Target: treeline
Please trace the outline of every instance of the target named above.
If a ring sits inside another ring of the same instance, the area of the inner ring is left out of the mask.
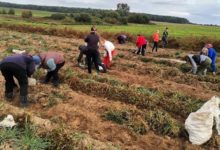
[[[188,20],[185,18],[176,17],[170,16],[163,16],[157,15],[147,14],[147,16],[148,16],[150,20],[155,21],[163,22],[178,23],[185,24],[190,23],[189,20]]]
[[[0,10],[0,14],[6,14],[11,15],[15,15],[15,13],[14,9],[10,8],[12,9],[10,9],[7,11],[4,9]]]
[[[70,17],[74,18],[76,22],[84,22],[86,21],[82,18],[85,17],[87,18],[87,23],[92,23],[101,24],[105,23],[116,24],[139,23],[144,24],[149,24],[150,20],[155,21],[165,22],[178,23],[189,23],[188,19],[178,17],[154,15],[141,13],[131,13],[129,12],[130,8],[127,4],[118,4],[117,6],[117,10],[104,10],[100,9],[80,8],[59,7],[57,6],[48,6],[28,5],[14,4],[10,3],[0,2],[0,6],[3,7],[15,8],[24,9],[39,10],[46,11],[64,13],[66,17],[67,16],[69,15]],[[50,17],[54,18],[54,15]],[[64,18],[62,17],[57,17],[60,18]],[[57,15],[59,14],[54,14]]]

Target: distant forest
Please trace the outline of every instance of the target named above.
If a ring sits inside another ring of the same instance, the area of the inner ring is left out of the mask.
[[[132,23],[147,24],[151,22],[149,21],[156,21],[163,22],[178,23],[184,24],[191,23],[185,18],[176,17],[170,16],[164,16],[156,15],[141,13],[134,13],[130,12],[130,7],[125,3],[121,3],[117,5],[117,9],[115,10],[92,9],[90,8],[70,8],[66,7],[50,6],[27,5],[16,4],[10,3],[0,2],[0,6],[2,7],[15,8],[24,9],[37,10],[54,12],[68,14],[72,17],[77,21],[80,22],[80,21],[90,23],[95,23],[100,24],[103,22],[114,24],[123,24]],[[86,18],[86,20],[84,19],[82,18]]]

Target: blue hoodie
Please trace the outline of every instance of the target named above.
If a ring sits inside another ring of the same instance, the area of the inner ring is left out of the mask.
[[[35,63],[32,58],[31,56],[19,54],[14,54],[16,55],[12,55],[5,58],[1,61],[1,64],[6,63],[12,63],[16,64],[21,67],[26,71],[28,76],[30,76],[34,73],[35,69]]]
[[[216,58],[217,54],[215,49],[213,48],[208,48],[208,55],[210,59],[211,57],[212,62],[211,66],[212,70],[212,72],[216,72]]]

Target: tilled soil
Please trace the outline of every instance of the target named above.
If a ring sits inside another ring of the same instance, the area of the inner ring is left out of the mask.
[[[124,125],[120,125],[110,121],[107,121],[103,116],[106,110],[113,109],[123,110],[124,109],[134,110],[143,112],[145,112],[134,105],[116,100],[112,100],[101,96],[100,97],[86,93],[81,90],[77,91],[73,90],[70,85],[70,80],[65,79],[67,69],[71,71],[86,74],[88,70],[82,70],[76,66],[76,60],[78,53],[78,46],[84,43],[83,40],[66,38],[36,34],[26,34],[10,31],[0,30],[1,38],[0,50],[2,53],[2,57],[10,53],[5,50],[9,48],[26,49],[32,54],[46,50],[63,51],[66,55],[66,62],[65,67],[61,69],[62,79],[61,86],[57,89],[49,85],[45,85],[38,83],[38,85],[34,87],[30,87],[29,92],[30,100],[33,102],[30,107],[26,108],[25,111],[34,113],[37,116],[65,126],[66,128],[83,132],[89,135],[94,139],[106,143],[110,142],[118,146],[122,149],[132,150],[157,149],[202,149],[203,147],[194,146],[190,144],[186,138],[180,137],[179,138],[160,135],[152,130],[143,135],[139,135]],[[219,95],[217,91],[210,88],[211,84],[196,79],[198,78],[193,79],[193,85],[189,82],[177,82],[177,78],[185,75],[180,71],[172,77],[166,77],[163,72],[168,69],[173,69],[172,66],[157,64],[151,61],[146,63],[140,60],[140,57],[132,53],[133,45],[116,45],[117,54],[124,55],[120,57],[115,56],[114,62],[111,69],[105,74],[100,73],[98,76],[105,78],[112,78],[126,84],[129,86],[141,86],[154,89],[160,92],[176,92],[205,101],[215,95]],[[168,59],[177,59],[175,53],[181,51],[180,57],[183,58],[186,52],[172,49],[160,49],[158,54],[147,53],[146,58],[155,59],[157,60],[163,57],[168,57]],[[19,108],[18,92],[13,102],[9,104]],[[1,98],[4,102],[4,81],[2,76],[0,82],[2,86]],[[41,71],[40,75],[35,75],[39,81],[46,74]],[[183,124],[186,118],[176,119]],[[168,50],[171,55],[166,55]],[[176,71],[178,68],[173,67]],[[207,84],[207,87],[202,86]]]

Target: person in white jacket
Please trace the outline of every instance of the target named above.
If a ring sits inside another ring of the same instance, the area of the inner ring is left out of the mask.
[[[111,68],[110,67],[112,60],[112,59],[115,54],[115,47],[113,43],[109,41],[105,40],[104,40],[103,44],[104,50],[104,58],[103,62],[107,68]]]

